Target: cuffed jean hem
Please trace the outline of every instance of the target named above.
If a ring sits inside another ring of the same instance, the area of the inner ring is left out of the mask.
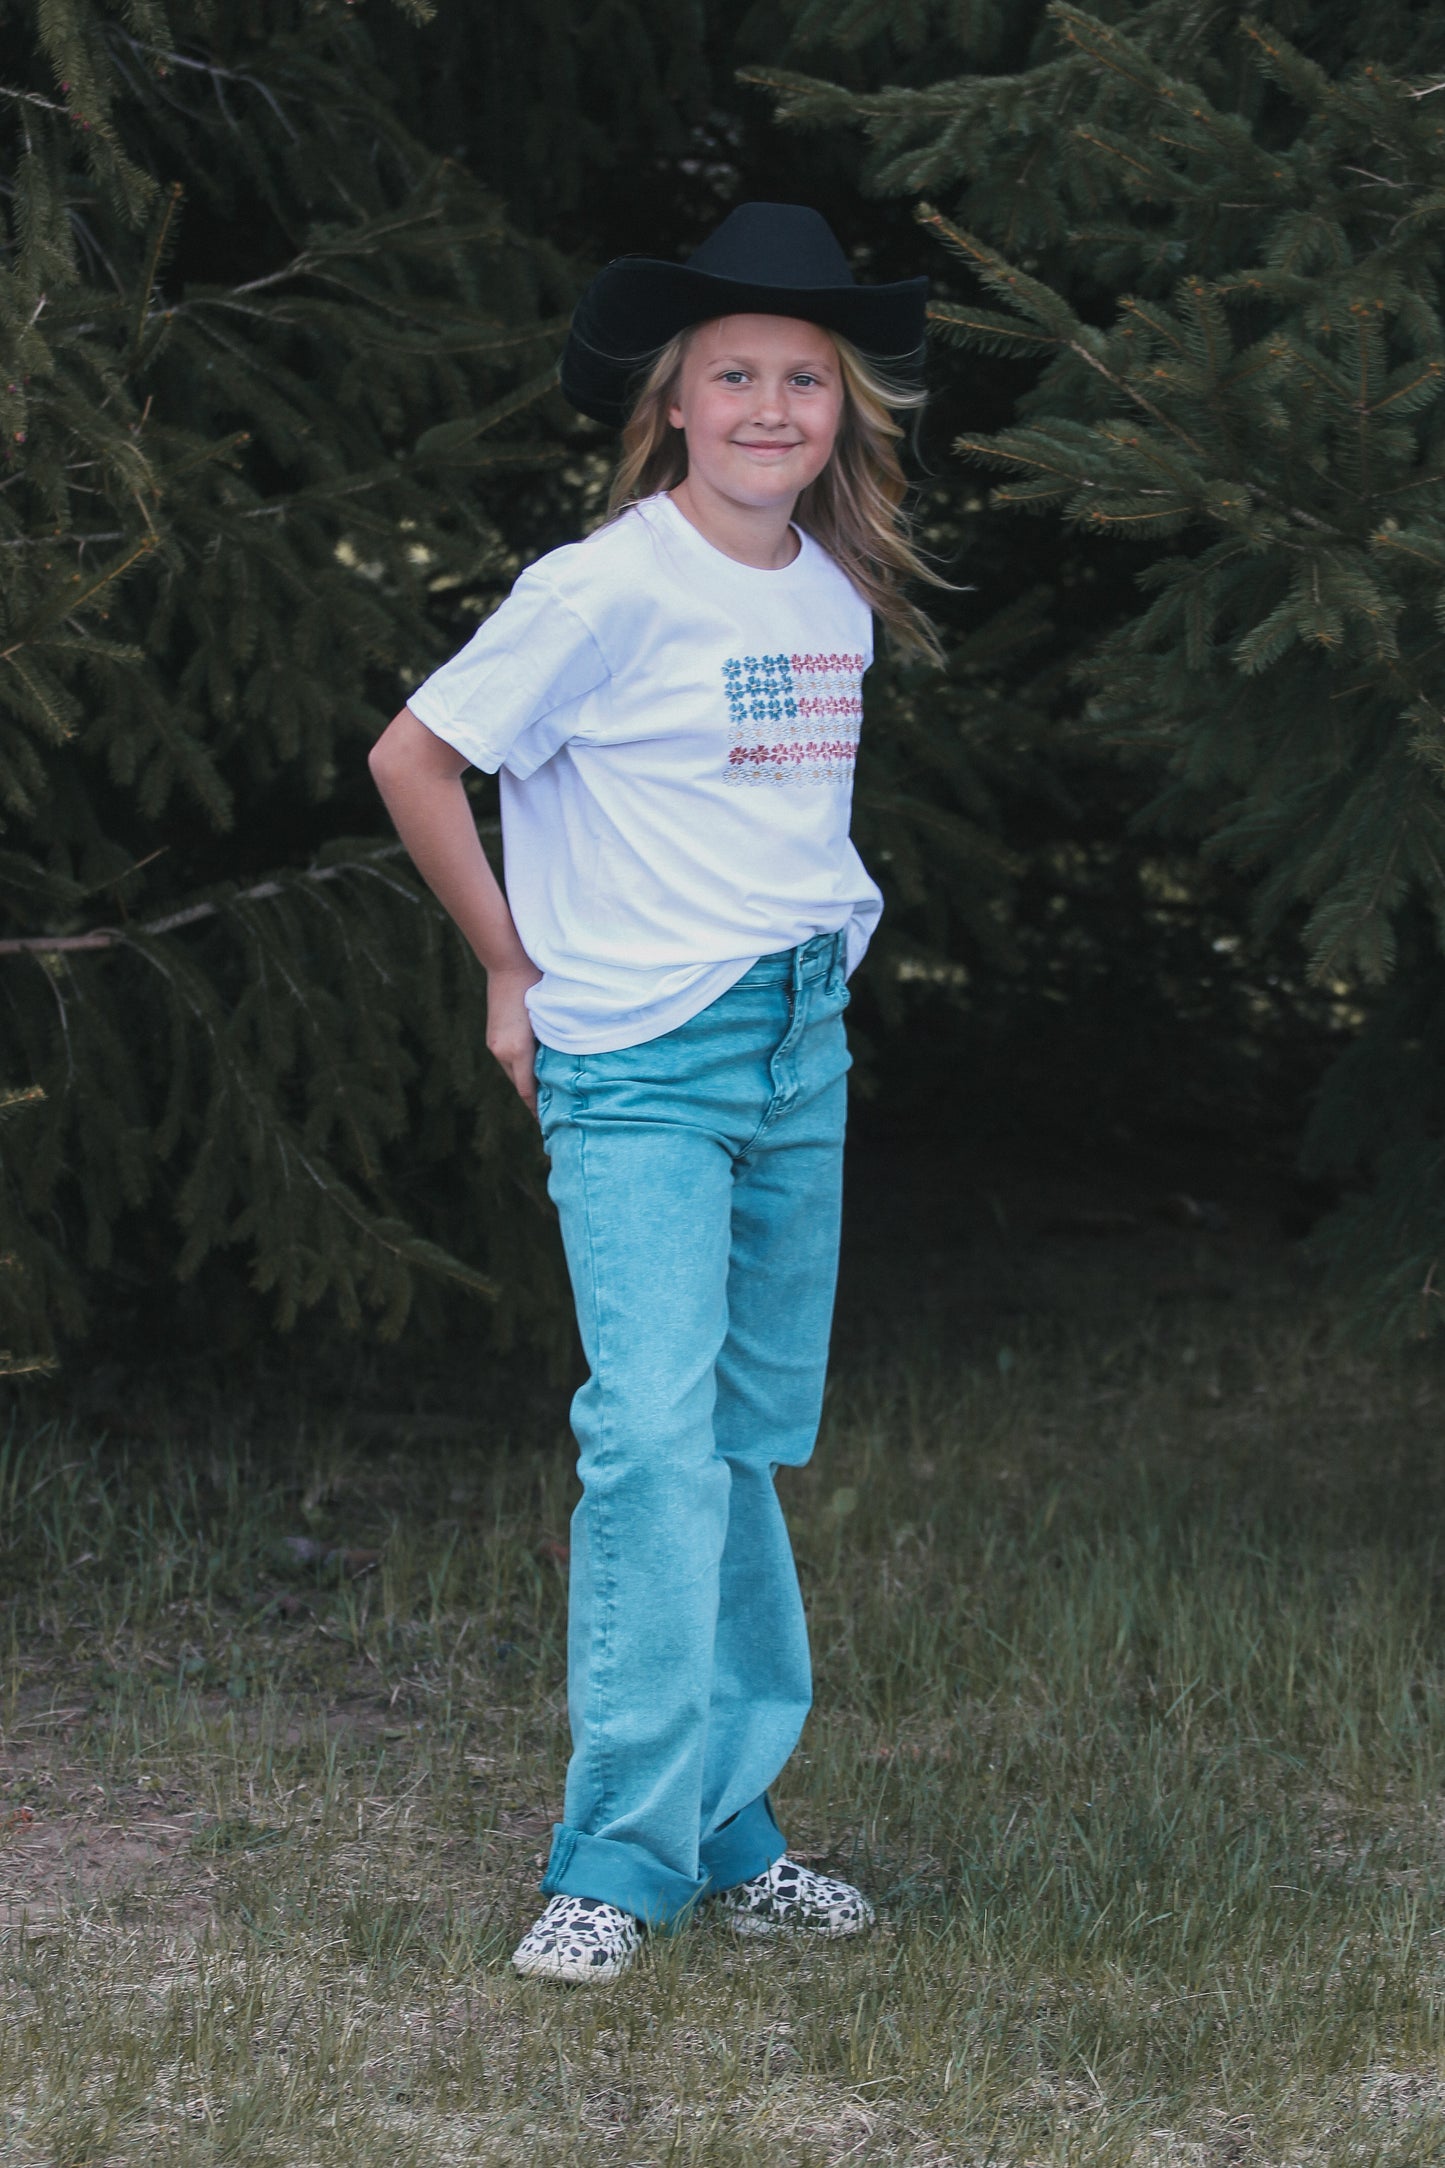
[[[652,1928],[668,1928],[683,1921],[709,1885],[705,1874],[694,1880],[660,1865],[644,1848],[624,1841],[604,1839],[554,1824],[552,1851],[541,1886],[544,1895],[561,1894],[593,1898],[612,1904]]]
[[[786,1842],[773,1815],[767,1794],[763,1794],[739,1812],[701,1844],[700,1863],[710,1891],[721,1891],[737,1885],[765,1872],[786,1850]]]

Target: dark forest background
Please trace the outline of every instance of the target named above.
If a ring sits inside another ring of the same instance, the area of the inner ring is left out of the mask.
[[[0,0],[5,264],[0,325],[0,1344],[21,1369],[76,1347],[233,1349],[297,1320],[556,1350],[568,1328],[534,1136],[484,1053],[481,977],[397,856],[364,764],[375,731],[533,559],[600,515],[612,443],[562,404],[550,377],[572,300],[615,254],[685,255],[738,200],[816,204],[869,280],[927,272],[937,301],[931,404],[910,448],[923,538],[956,588],[938,601],[948,671],[881,663],[872,678],[855,829],[890,907],[856,994],[857,1136],[864,1149],[1092,1166],[1146,1161],[1162,1191],[1245,1186],[1348,1281],[1372,1327],[1431,1330],[1445,1194],[1442,996],[1445,343],[1440,316],[1445,110],[1429,6],[1035,5],[588,0],[386,3]],[[478,817],[494,835],[493,784],[473,778]]]

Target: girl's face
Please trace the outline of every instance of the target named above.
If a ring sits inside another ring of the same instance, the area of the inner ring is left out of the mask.
[[[837,351],[827,332],[803,320],[767,315],[736,315],[700,325],[688,342],[669,421],[686,435],[690,483],[700,484],[741,507],[762,510],[792,503],[828,462],[842,417],[844,393]]]

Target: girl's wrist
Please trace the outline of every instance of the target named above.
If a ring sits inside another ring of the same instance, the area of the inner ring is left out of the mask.
[[[540,969],[523,953],[516,958],[484,966],[489,984],[515,982],[524,987],[536,983],[542,976]]]

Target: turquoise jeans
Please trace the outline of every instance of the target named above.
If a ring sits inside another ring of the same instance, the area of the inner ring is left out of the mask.
[[[572,1402],[582,1493],[571,1527],[567,1693],[574,1751],[543,1890],[604,1899],[656,1926],[678,1921],[703,1893],[752,1878],[785,1850],[766,1792],[794,1748],[812,1697],[806,1623],[774,1472],[809,1459],[820,1414],[836,1275],[847,1067],[843,936],[834,934],[760,960],[724,995],[681,1027],[638,1047],[593,1055],[537,1050],[538,1109],[590,1376]]]

